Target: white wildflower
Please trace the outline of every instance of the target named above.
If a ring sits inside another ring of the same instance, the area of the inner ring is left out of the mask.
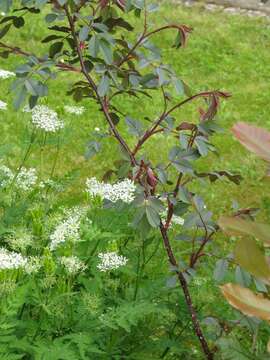
[[[32,245],[33,245],[33,236],[27,232],[22,228],[21,230],[20,228],[15,230],[17,231],[9,234],[8,234],[5,240],[11,249],[15,251],[22,251],[26,250],[26,248]]]
[[[39,257],[34,257],[32,256],[27,259],[27,263],[25,264],[24,269],[27,274],[31,274],[36,273],[39,271],[42,266],[42,263]]]
[[[75,274],[83,271],[86,269],[86,265],[77,257],[76,256],[72,256],[68,257],[64,256],[62,257],[60,257],[59,261],[61,265],[65,268],[67,272],[74,275]]]
[[[112,184],[107,184],[103,182],[100,182],[94,177],[86,180],[87,191],[90,196],[99,196],[103,199],[106,199],[112,202],[116,202],[120,200],[126,203],[130,203],[134,200],[136,187],[133,181],[126,179],[115,184],[111,185]]]
[[[67,215],[65,219],[57,225],[54,231],[50,236],[50,240],[51,242],[50,246],[50,250],[54,250],[61,244],[65,242],[70,239],[75,240],[73,241],[79,240],[80,236],[79,231],[80,226],[81,218],[85,212],[84,209],[75,208],[69,211],[68,211],[66,215]]]
[[[82,115],[84,113],[85,109],[84,107],[72,106],[67,106],[69,105],[65,106],[64,105],[64,110],[68,113],[76,115]]]
[[[171,220],[172,224],[179,225],[183,226],[184,224],[184,218],[181,217],[176,215],[173,215]]]
[[[17,177],[16,182],[16,186],[20,189],[24,191],[28,191],[36,184],[37,180],[36,169],[32,168],[27,169],[23,167],[22,167]]]
[[[0,110],[7,110],[7,104],[4,102],[0,100]]]
[[[170,226],[177,225],[183,226],[184,224],[184,218],[181,217],[177,215],[173,214],[171,218],[170,225]],[[162,219],[165,223],[167,219],[168,210],[165,210],[160,213],[161,220]],[[161,197],[160,199],[164,204],[165,208],[166,207],[167,199],[165,197]]]
[[[128,260],[127,258],[121,255],[119,255],[115,252],[109,252],[107,253],[102,253],[98,254],[98,256],[100,260],[100,262],[97,266],[98,270],[104,272],[117,269],[118,268],[122,266],[126,265],[126,264]]]
[[[39,183],[39,187],[42,189],[46,188],[47,187],[54,187],[58,184],[53,180],[51,179],[47,179],[45,180],[44,180]]]
[[[13,173],[7,166],[3,165],[1,166],[0,167],[0,189],[1,187],[3,188],[7,186],[12,180],[14,176]]]
[[[1,79],[5,79],[15,76],[15,74],[16,73],[12,72],[6,70],[0,69],[0,77]]]
[[[24,268],[27,263],[27,259],[20,254],[19,253],[7,251],[6,249],[2,248],[0,248],[0,269],[2,270],[11,269],[15,269]]]
[[[183,226],[184,224],[184,219],[181,217],[174,214],[173,213],[171,220],[171,226],[174,225],[179,225]],[[167,217],[167,211],[163,211],[160,215],[161,215],[161,219],[165,221],[166,221]]]
[[[44,130],[46,132],[55,132],[63,128],[64,127],[64,123],[60,120],[59,121],[58,116],[56,112],[48,108],[47,106],[43,105],[38,105],[33,108],[31,112],[32,114],[32,121],[33,125],[40,129]]]
[[[100,132],[100,128],[99,127],[95,127],[94,129],[96,132]]]
[[[1,12],[1,16],[5,16],[7,14],[5,12]]]

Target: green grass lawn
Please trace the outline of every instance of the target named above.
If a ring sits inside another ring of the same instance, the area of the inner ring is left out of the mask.
[[[237,121],[247,121],[260,126],[270,127],[269,81],[270,67],[269,58],[270,26],[265,20],[250,18],[243,16],[231,16],[221,12],[209,13],[198,6],[191,9],[176,5],[163,4],[160,13],[152,15],[152,22],[159,24],[166,21],[185,23],[194,29],[185,48],[175,52],[171,47],[175,34],[171,32],[163,33],[161,37],[157,36],[154,41],[163,48],[166,61],[171,64],[182,79],[187,82],[194,92],[210,89],[219,89],[229,91],[233,96],[223,104],[219,116],[220,123],[225,128],[225,132],[214,139],[221,154],[217,157],[213,157],[201,166],[217,169],[226,169],[241,173],[244,179],[240,187],[224,181],[210,187],[204,184],[202,191],[208,198],[216,212],[221,213],[229,210],[232,200],[237,200],[241,206],[256,206],[263,205],[264,209],[269,210],[270,204],[270,197],[262,191],[268,185],[267,180],[263,180],[265,168],[264,164],[246,151],[231,137],[230,128]],[[76,77],[64,73],[58,75],[62,81],[51,81],[49,97],[43,101],[47,103],[60,114],[68,125],[62,135],[64,143],[60,155],[57,170],[59,174],[75,168],[81,171],[80,181],[83,183],[86,176],[102,174],[111,164],[107,157],[117,156],[118,147],[112,140],[94,160],[88,161],[84,159],[85,146],[90,137],[91,130],[95,127],[104,128],[105,124],[97,107],[90,100],[83,103],[87,110],[83,115],[78,117],[65,114],[63,110],[64,105],[72,103],[64,94]],[[1,144],[5,144],[6,156],[11,165],[16,166],[20,161],[28,136],[29,114],[12,111],[11,99],[13,95],[9,93],[8,80],[2,80],[1,85],[1,100],[9,102],[9,111],[0,113]],[[35,51],[39,56],[45,52],[40,46],[39,41],[44,36],[42,19],[18,31],[9,34],[6,41],[31,52]],[[125,113],[137,118],[157,113],[161,99],[147,99],[142,109],[140,100],[120,99],[122,108]],[[196,106],[189,105],[177,113],[179,120],[197,121],[198,117]],[[0,59],[0,68],[12,70],[24,60],[10,55],[8,61]],[[50,153],[50,143],[57,141],[51,137],[48,142],[44,165],[46,170],[46,159],[53,155],[53,149]],[[34,152],[29,162],[39,164],[39,156]],[[162,152],[166,154],[167,146],[165,142]],[[152,145],[152,152],[156,151],[155,141]],[[160,155],[160,139],[158,139],[159,148],[157,159]]]

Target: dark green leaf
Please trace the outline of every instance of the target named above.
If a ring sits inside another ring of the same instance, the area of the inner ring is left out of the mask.
[[[99,142],[95,141],[90,141],[92,142],[89,142],[87,146],[87,150],[85,154],[85,157],[87,160],[91,158],[99,152],[101,148],[101,144]]]
[[[84,26],[80,29],[79,36],[79,40],[81,41],[85,41],[88,37],[89,32],[89,28],[88,26]]]
[[[49,51],[49,55],[52,59],[55,55],[60,53],[63,47],[63,42],[61,41],[57,42],[56,42],[51,45]]]
[[[98,86],[98,92],[99,96],[103,97],[108,93],[110,85],[110,80],[108,76],[106,75],[104,75],[101,80]]]
[[[63,38],[62,36],[53,34],[51,35],[50,35],[44,38],[41,42],[43,43],[47,43],[51,41]]]
[[[13,103],[15,110],[18,110],[22,103],[25,101],[27,94],[26,88],[23,86],[17,93],[17,94],[13,102]]]
[[[99,39],[97,35],[93,35],[90,40],[89,43],[88,47],[89,53],[89,54],[95,58],[98,56],[100,46],[99,48]]]
[[[214,279],[219,282],[223,280],[225,276],[228,269],[228,261],[225,259],[221,259],[216,262],[216,266],[214,272]]]
[[[47,23],[51,23],[55,21],[57,18],[59,16],[55,13],[50,13],[46,15],[45,20]]]
[[[152,227],[158,227],[160,224],[160,217],[158,213],[150,206],[146,206],[146,213],[147,219],[149,223]]]
[[[126,116],[125,121],[128,127],[129,133],[138,137],[140,137],[143,133],[143,128],[141,123],[140,122],[129,117],[127,117]]]
[[[103,39],[100,39],[99,44],[100,49],[103,55],[104,59],[107,64],[111,65],[113,61],[113,55],[111,47],[109,43]]]
[[[6,25],[2,28],[0,30],[0,39],[4,37],[7,33],[9,30],[11,26],[11,24],[8,24]]]

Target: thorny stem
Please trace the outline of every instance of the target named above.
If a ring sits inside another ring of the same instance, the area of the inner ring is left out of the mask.
[[[184,293],[185,299],[191,318],[193,325],[194,330],[200,342],[203,351],[205,355],[208,360],[214,360],[213,354],[209,347],[207,342],[204,336],[198,319],[196,311],[193,304],[186,280],[181,271],[177,271],[177,275],[183,291]],[[163,224],[160,224],[160,231],[162,235],[163,241],[164,246],[170,263],[173,267],[177,267],[177,262],[175,257],[173,253],[172,247],[171,247],[167,231]]]

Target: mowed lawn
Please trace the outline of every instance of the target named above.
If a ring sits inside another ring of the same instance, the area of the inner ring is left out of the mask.
[[[201,169],[228,170],[239,173],[243,176],[242,184],[237,186],[226,181],[222,181],[214,184],[202,183],[200,192],[208,199],[211,208],[218,218],[219,214],[231,212],[231,201],[235,200],[243,207],[262,207],[262,217],[267,216],[270,208],[270,193],[266,190],[269,184],[265,176],[265,164],[242,148],[232,137],[230,130],[233,124],[239,121],[246,121],[270,129],[270,24],[265,20],[225,14],[221,12],[209,13],[201,7],[187,8],[175,4],[171,5],[166,1],[161,6],[161,12],[151,14],[151,23],[159,25],[169,22],[185,23],[193,28],[193,32],[189,38],[186,48],[177,50],[171,47],[176,34],[171,31],[155,37],[153,41],[162,48],[166,62],[172,65],[181,78],[191,87],[193,93],[204,90],[217,89],[230,92],[233,96],[222,104],[218,119],[225,132],[213,139],[219,150],[219,155],[209,157],[198,165]],[[106,129],[105,124],[97,106],[90,101],[84,100],[80,105],[85,106],[86,111],[81,117],[64,113],[64,105],[74,105],[72,99],[66,96],[66,92],[77,78],[69,73],[60,73],[57,81],[51,81],[49,97],[41,101],[57,111],[67,124],[61,135],[61,150],[56,170],[57,174],[62,176],[70,171],[77,170],[77,183],[83,188],[86,176],[100,176],[112,166],[113,161],[118,158],[118,145],[112,140],[103,146],[101,153],[91,160],[85,160],[84,155],[87,141],[91,140],[91,131],[96,127]],[[3,162],[15,168],[20,162],[28,142],[30,115],[21,111],[15,112],[12,108],[12,100],[13,94],[9,94],[9,86],[12,80],[1,80],[0,100],[8,102],[9,110],[0,112],[1,147],[0,152]],[[4,41],[40,56],[45,53],[46,45],[40,45],[40,39],[46,36],[44,19],[36,17],[36,21],[29,23],[20,30],[12,30]],[[147,98],[138,100],[119,98],[118,102],[122,107],[124,113],[134,118],[143,119],[146,115],[155,118],[162,101],[153,94],[153,100]],[[50,161],[53,157],[58,139],[54,136],[50,136],[44,149],[43,171],[42,176],[49,176]],[[198,121],[198,104],[189,105],[177,113],[177,121]],[[164,138],[159,138],[150,146],[155,159],[159,160],[161,155],[165,157],[170,144]],[[0,68],[12,70],[25,59],[11,55],[8,60],[0,58]],[[40,166],[40,150],[38,146],[34,150],[28,162],[28,166]],[[120,123],[119,127],[124,134],[126,128]],[[76,193],[80,186],[74,186]]]

